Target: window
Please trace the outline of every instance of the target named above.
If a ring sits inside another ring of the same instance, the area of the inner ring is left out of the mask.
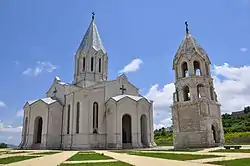
[[[208,76],[210,76],[209,71],[209,66],[206,62],[205,64],[207,77]]]
[[[101,58],[99,58],[99,72],[101,72]]]
[[[91,71],[95,70],[94,69],[94,59],[95,58],[91,57]]]
[[[177,88],[176,91],[176,101],[179,102],[179,96]]]
[[[85,71],[85,58],[84,56],[83,61],[82,66],[83,64],[82,68],[83,66],[83,71]]]
[[[70,130],[70,109],[71,109],[70,105],[68,105],[68,109],[67,113],[68,117],[67,122],[67,134],[69,134]]]
[[[78,76],[79,72],[79,59],[76,59],[76,73]]]
[[[187,87],[186,85],[183,89],[183,95],[184,101],[189,101],[190,99],[190,93],[188,85]]]
[[[201,75],[200,63],[198,61],[194,61],[193,64],[194,70],[194,74],[197,76],[201,76],[202,74]]]
[[[80,112],[80,104],[81,103],[77,102],[77,106],[76,119],[76,133],[79,133],[79,126]]]
[[[93,104],[93,129],[97,129],[98,127],[98,104],[99,103],[95,102]]]
[[[188,67],[187,62],[184,62],[181,67],[182,69],[182,77],[188,77]]]
[[[204,86],[205,85],[199,84],[197,87],[197,97],[200,98],[201,98],[203,94],[201,96],[201,93],[206,93],[202,91],[204,90],[202,90]]]
[[[210,86],[210,94],[211,100],[214,100],[214,91],[212,86]]]

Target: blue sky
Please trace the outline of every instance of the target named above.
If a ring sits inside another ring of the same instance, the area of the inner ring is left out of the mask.
[[[17,113],[23,106],[26,101],[44,97],[55,76],[59,76],[63,82],[71,82],[73,78],[74,55],[91,20],[91,12],[96,12],[96,23],[104,45],[108,53],[109,59],[109,79],[114,79],[123,68],[136,58],[141,61],[136,70],[127,73],[129,80],[141,89],[142,94],[147,96],[155,101],[155,125],[169,125],[169,106],[171,102],[174,77],[172,69],[172,60],[179,45],[185,34],[184,20],[189,21],[190,32],[207,52],[213,65],[213,71],[217,90],[222,104],[231,101],[236,103],[231,107],[223,106],[224,112],[232,112],[231,108],[238,109],[248,104],[246,100],[249,96],[244,89],[250,89],[250,79],[247,75],[250,71],[250,0],[213,0],[204,2],[196,0],[190,1],[182,1],[178,0],[172,1],[160,0],[156,1],[130,0],[123,1],[111,0],[107,1],[99,0],[76,0],[72,1],[62,0],[51,1],[47,0],[39,1],[26,0],[19,1],[0,0],[0,53],[1,57],[0,64],[1,75],[0,88],[0,141],[18,144],[20,139],[20,127],[22,123],[22,116]],[[232,90],[232,86],[237,82],[243,89]],[[240,98],[240,102],[235,102],[235,98]],[[230,98],[227,96],[235,96]]]

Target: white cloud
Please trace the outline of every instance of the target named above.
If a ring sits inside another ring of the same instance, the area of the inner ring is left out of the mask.
[[[242,110],[244,106],[250,105],[250,66],[234,67],[230,66],[230,65],[226,63],[220,66],[214,65],[212,72],[214,80],[215,88],[216,92],[218,96],[219,103],[222,105],[221,109],[223,113],[230,113],[236,111]],[[154,101],[154,128],[158,128],[170,126],[172,122],[171,121],[171,109],[170,107],[173,101],[173,93],[175,89],[174,83],[168,83],[161,89],[158,84],[153,85],[145,96],[149,99]]]
[[[16,133],[17,132],[21,132],[22,130],[22,126],[13,127],[10,125],[5,125],[0,119],[0,132],[12,132]]]
[[[135,59],[134,59],[121,70],[120,69],[119,73],[125,73],[134,72],[140,69],[140,66],[143,62],[141,59],[137,58]]]
[[[243,52],[247,52],[248,50],[248,48],[243,48],[245,47],[239,49],[241,50],[239,51]]]
[[[228,112],[228,113],[236,111],[242,110],[243,106],[250,105],[250,74],[249,76],[250,70],[250,66],[234,67],[230,66],[229,64],[225,63],[224,65],[218,66],[215,65],[213,71],[214,75],[214,79],[216,91],[218,95],[218,99],[222,106],[222,112]]]
[[[171,117],[171,110],[170,106],[172,103],[173,97],[173,93],[175,89],[174,83],[171,83],[167,84],[161,89],[158,84],[153,85],[145,96],[147,98],[154,101],[154,122],[158,123],[156,124],[154,124],[154,129],[158,129],[163,127],[167,127],[171,126],[172,122]]]
[[[37,61],[36,63],[36,67],[32,68],[28,68],[22,72],[22,74],[27,75],[36,76],[42,73],[43,72],[50,72],[48,73],[52,72],[57,69],[57,66],[54,65],[50,62]]]
[[[24,111],[25,110],[21,109],[17,111],[16,116],[21,117],[23,117],[24,113]]]
[[[8,140],[12,140],[13,136],[9,136],[8,139]]]
[[[0,107],[6,107],[6,104],[2,101],[0,101]]]

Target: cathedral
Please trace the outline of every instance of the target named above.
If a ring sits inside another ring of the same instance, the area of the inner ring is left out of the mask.
[[[153,102],[139,94],[139,89],[132,84],[124,74],[119,75],[115,80],[108,80],[108,58],[107,53],[103,45],[95,23],[94,13],[91,22],[75,54],[74,79],[72,83],[65,83],[61,81],[59,77],[56,77],[47,92],[45,98],[29,101],[24,106],[24,111],[22,137],[19,147],[22,149],[113,149],[155,147],[153,128]],[[221,117],[220,105],[217,99],[210,70],[210,60],[207,54],[190,33],[187,22],[186,23],[186,34],[177,51],[173,61],[173,69],[175,72],[175,91],[173,95],[172,113],[174,149],[209,147],[219,146],[224,144],[224,135]]]
[[[91,22],[86,32],[75,55],[74,75],[74,79],[72,83],[65,83],[61,81],[59,77],[55,78],[52,84],[46,93],[47,97],[27,102],[24,106],[23,128],[21,142],[18,148],[25,149],[111,149],[134,148],[153,147],[157,145],[154,143],[153,124],[153,102],[145,98],[139,94],[139,89],[132,84],[123,73],[114,80],[108,80],[108,56],[102,42],[95,23],[94,13]]]

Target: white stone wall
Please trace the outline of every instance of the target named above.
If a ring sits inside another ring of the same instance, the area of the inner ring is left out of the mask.
[[[142,115],[145,115],[147,119],[147,129],[146,133],[148,142],[146,146],[151,146],[154,144],[153,139],[153,122],[152,124],[153,119],[152,114],[151,103],[150,103],[144,99],[137,101],[134,100],[129,98],[124,98],[118,101],[117,101],[110,99],[107,105],[108,114],[107,112],[107,146],[111,148],[121,148],[122,146],[122,117],[127,114],[131,116],[131,121],[132,127],[131,125],[132,139],[132,147],[136,148],[140,147],[144,147],[143,146],[141,142],[141,121],[140,119]]]

